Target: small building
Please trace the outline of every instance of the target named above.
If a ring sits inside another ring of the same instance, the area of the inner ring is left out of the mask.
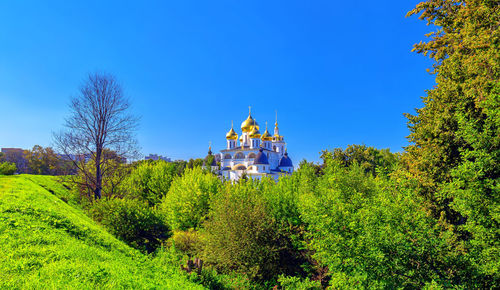
[[[163,160],[167,162],[172,162],[171,158],[166,157],[156,154],[150,154],[147,156],[145,156],[145,160],[153,160],[155,161],[159,160]]]

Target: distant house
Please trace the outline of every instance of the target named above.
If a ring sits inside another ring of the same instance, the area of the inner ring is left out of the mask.
[[[79,155],[71,154],[57,154],[59,158],[65,161],[83,161],[87,162],[91,159],[92,155],[90,154],[77,154]]]
[[[145,160],[163,160],[167,162],[172,162],[171,158],[170,158],[155,154],[150,154],[147,156],[145,156]]]
[[[25,150],[21,148],[1,148],[1,152],[3,153],[5,161],[15,163],[17,168],[17,172],[20,173],[26,173],[27,171],[27,162],[25,154]]]
[[[1,152],[7,155],[7,154],[11,155],[10,154],[14,155],[17,154],[22,155],[24,151],[24,149],[20,148],[1,148]]]

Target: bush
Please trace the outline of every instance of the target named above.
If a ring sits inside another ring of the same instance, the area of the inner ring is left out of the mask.
[[[204,266],[200,274],[195,271],[188,274],[184,272],[190,281],[200,284],[209,289],[257,289],[245,275],[233,273],[228,275],[224,274],[220,274],[214,269],[210,267]],[[179,263],[183,258],[183,254],[178,251],[177,247],[163,248],[163,247],[156,251],[152,260],[153,264],[161,268],[170,269],[179,268]],[[188,232],[177,232],[177,234],[183,235],[187,233],[187,237],[191,234],[197,235],[196,232],[190,231]],[[176,233],[174,235],[171,239],[175,239]]]
[[[175,231],[169,241],[171,242],[175,249],[185,254],[190,258],[195,257],[200,251],[202,247],[201,244],[201,239],[200,234],[196,231],[191,229],[187,231]]]
[[[132,170],[125,183],[125,191],[129,193],[130,196],[138,198],[147,201],[150,206],[157,205],[168,192],[172,182],[177,175],[178,177],[178,164],[166,162],[162,160],[151,162],[141,162],[136,168]]]
[[[352,165],[348,169],[334,160],[328,160],[317,185],[316,192],[301,196],[301,214],[307,224],[311,239],[310,246],[315,252],[314,257],[328,268],[331,279],[330,284],[335,288],[368,288],[372,289],[387,288],[421,288],[434,281],[443,286],[458,284],[467,285],[468,281],[473,281],[473,271],[467,271],[468,266],[459,249],[453,250],[460,245],[453,242],[451,232],[441,224],[425,209],[423,199],[417,196],[411,191],[406,190],[401,184],[385,178],[374,178],[359,165]],[[460,278],[461,273],[469,273]]]
[[[210,289],[249,289],[260,289],[255,284],[251,283],[251,281],[244,275],[233,273],[228,275],[226,274],[221,274],[217,273],[214,269],[205,267],[201,272],[201,274],[192,273],[190,276],[190,280],[195,283],[200,284]]]
[[[148,252],[152,252],[160,246],[162,241],[169,237],[169,228],[160,217],[154,209],[148,207],[146,203],[138,200],[128,199],[102,199],[95,202],[88,210],[90,216],[97,221],[106,227],[111,233],[135,248]]]
[[[204,171],[199,167],[186,170],[183,176],[175,179],[172,184],[168,193],[163,200],[161,204],[160,209],[165,216],[171,228],[175,230],[186,230],[190,228],[197,228],[206,217],[209,211],[210,205],[210,201],[218,192],[222,184],[218,177],[208,172]]]
[[[7,162],[3,162],[1,163],[0,164],[0,175],[13,175],[17,170],[15,163]]]
[[[204,242],[205,246],[203,254],[205,261],[209,264],[215,265],[218,270],[225,274],[235,271],[236,273],[245,274],[252,279],[261,282],[276,277],[279,269],[280,239],[276,222],[268,213],[264,200],[257,190],[252,181],[248,181],[233,185],[227,184],[224,191],[213,202],[209,220],[204,225]]]
[[[305,290],[322,289],[321,284],[319,281],[312,281],[308,279],[302,279],[298,277],[281,275],[278,280],[279,283],[282,289],[299,290]]]

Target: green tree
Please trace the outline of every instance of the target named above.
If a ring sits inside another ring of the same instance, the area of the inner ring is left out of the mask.
[[[36,144],[31,150],[27,150],[25,155],[27,160],[28,165],[28,172],[32,174],[47,175],[57,175],[68,174],[69,164],[60,158],[54,151],[51,147],[43,147]]]
[[[177,178],[173,181],[169,191],[165,196],[161,202],[160,209],[165,215],[168,222],[172,229],[177,230],[186,230],[192,228],[198,228],[208,214],[212,198],[218,194],[222,184],[218,177],[204,170],[200,166],[195,168],[186,170],[182,176]]]
[[[389,149],[378,149],[364,145],[349,145],[346,149],[336,148],[332,151],[323,150],[321,157],[325,164],[325,159],[330,158],[338,161],[343,165],[348,167],[354,164],[358,164],[368,173],[370,173],[374,176],[380,172],[386,174],[392,172],[398,162],[399,154],[391,153]]]
[[[128,192],[129,196],[141,199],[147,201],[150,206],[158,204],[166,194],[167,194],[174,179],[178,174],[177,164],[163,161],[162,159],[157,161],[149,162],[145,161],[138,164],[131,172],[124,183],[124,191]]]
[[[16,164],[11,162],[0,162],[0,175],[10,175],[14,174],[17,170]]]
[[[444,221],[457,226],[456,230],[458,238],[463,242],[468,254],[475,261],[477,267],[484,275],[498,279],[499,235],[498,231],[500,218],[499,210],[500,146],[500,31],[498,27],[500,20],[500,6],[498,1],[487,0],[458,1],[454,0],[439,1],[429,0],[417,5],[408,15],[420,14],[419,18],[438,29],[429,34],[430,40],[415,45],[414,50],[435,60],[432,73],[436,75],[436,86],[427,92],[423,108],[417,110],[415,115],[408,115],[410,132],[409,140],[413,143],[407,149],[408,154],[403,158],[409,172],[419,180],[418,191],[430,201],[436,217],[442,217]]]
[[[330,284],[335,288],[368,288],[389,289],[401,287],[412,288],[421,288],[435,283],[447,287],[453,285],[474,286],[475,275],[465,256],[450,248],[454,237],[450,230],[441,226],[425,208],[423,198],[413,194],[412,190],[403,184],[386,178],[374,178],[358,164],[345,168],[339,161],[328,159],[315,191],[301,195],[300,205],[301,215],[308,226],[309,246],[316,253],[312,256],[328,268],[331,279]]]
[[[187,164],[186,167],[190,169],[192,169],[196,167],[200,167],[204,164],[203,163],[204,160],[200,158],[196,158],[198,159],[190,159]]]
[[[122,185],[129,174],[131,169],[129,165],[125,164],[124,161],[121,157],[117,156],[115,152],[107,150],[102,151],[103,158],[107,159],[105,167],[103,164],[101,173],[103,178],[101,181],[101,195],[105,197],[123,197],[126,192],[122,189]],[[82,197],[86,197],[89,201],[93,201],[94,187],[90,185],[96,182],[94,178],[95,162],[93,158],[84,162],[82,161],[80,165],[86,167],[86,171],[79,170],[76,174],[70,176],[74,188],[79,192]]]
[[[233,271],[247,276],[254,280],[262,282],[277,276],[279,271],[280,236],[276,221],[270,215],[265,201],[252,180],[249,180],[232,185],[227,183],[224,190],[213,202],[209,218],[204,224],[204,248],[203,255],[206,262],[214,266],[220,271],[227,274]]]
[[[121,239],[130,245],[145,252],[152,252],[160,246],[162,241],[168,238],[170,234],[168,226],[164,222],[163,218],[154,209],[147,206],[147,203],[136,199],[104,198],[93,203],[88,212],[91,217],[106,227],[109,232]]]

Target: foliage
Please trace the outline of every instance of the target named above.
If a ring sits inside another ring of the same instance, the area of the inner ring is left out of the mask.
[[[32,149],[25,152],[25,157],[27,161],[28,167],[28,173],[32,174],[43,175],[63,175],[73,173],[73,169],[70,161],[65,160],[58,155],[54,151],[51,147],[43,147],[36,144]]]
[[[129,174],[131,167],[123,162],[123,159],[118,156],[114,152],[105,150],[102,154],[106,156],[106,164],[101,165],[101,175],[102,179],[100,182],[101,190],[100,192],[101,196],[109,198],[112,197],[121,197],[127,192],[123,190],[122,185]],[[79,192],[81,196],[87,198],[88,202],[92,202],[95,197],[95,172],[96,168],[94,159],[90,159],[80,165],[81,168],[85,168],[85,170],[78,170],[76,175],[71,175],[69,181],[73,183],[73,187]]]
[[[202,170],[199,166],[192,169],[187,169],[181,177],[174,179],[168,193],[163,200],[159,207],[166,217],[168,223],[173,230],[186,230],[190,228],[198,228],[201,223],[207,216],[210,206],[211,199],[216,196],[222,184],[219,178],[209,172]]]
[[[190,282],[180,274],[176,266],[159,265],[138,251],[128,246],[111,235],[85,215],[82,211],[63,202],[47,190],[57,192],[65,189],[61,187],[51,188],[54,179],[50,177],[43,188],[36,183],[46,176],[38,176],[31,181],[27,175],[0,176],[0,249],[0,289],[24,288],[29,289],[54,288],[88,289],[105,288],[119,288],[150,289],[154,288],[173,289],[194,289],[202,287]]]
[[[157,205],[168,192],[172,182],[177,175],[178,177],[178,164],[167,162],[161,160],[149,162],[149,161],[140,162],[131,172],[124,183],[124,191],[129,193],[128,194],[132,197],[147,201],[150,206]]]
[[[427,96],[423,99],[425,107],[417,110],[415,115],[407,115],[411,132],[409,139],[413,144],[406,149],[408,153],[404,159],[408,172],[419,180],[416,190],[430,202],[436,217],[456,226],[455,234],[467,251],[478,270],[484,274],[483,281],[492,281],[488,276],[500,280],[498,273],[498,258],[500,254],[498,232],[500,217],[498,199],[499,193],[500,159],[500,31],[497,26],[500,21],[500,6],[497,1],[488,0],[450,1],[440,1],[430,0],[419,4],[407,15],[420,14],[419,18],[435,26],[438,30],[429,34],[430,40],[415,45],[414,50],[431,58],[435,61],[433,72],[436,76],[436,86],[427,92]]]
[[[283,290],[284,289],[305,290],[322,289],[321,284],[317,281],[312,281],[308,279],[303,279],[299,277],[291,276],[287,276],[281,275],[278,280],[279,283]]]
[[[16,164],[11,162],[1,162],[0,165],[0,175],[13,175],[17,170]]]
[[[375,178],[365,174],[364,169],[357,165],[346,168],[334,160],[329,160],[325,166],[324,173],[319,179],[316,191],[301,197],[302,215],[309,226],[310,239],[309,245],[315,252],[314,257],[329,268],[330,284],[336,288],[351,288],[355,287],[370,288],[424,287],[433,283],[447,287],[454,285],[465,287],[471,287],[476,284],[477,275],[460,248],[456,248],[455,239],[451,229],[439,223],[425,207],[424,198],[413,194],[412,189],[405,184],[406,180],[391,180],[384,178]]]
[[[259,289],[258,285],[249,280],[245,275],[235,273],[227,274],[221,274],[212,268],[205,267],[200,274],[192,273],[190,276],[190,281],[198,283],[210,289]]]
[[[354,164],[359,164],[367,173],[371,173],[374,177],[379,173],[387,174],[393,171],[394,168],[397,164],[399,158],[398,154],[391,153],[389,149],[377,149],[373,147],[368,147],[364,145],[349,145],[346,149],[342,150],[342,148],[336,148],[332,151],[323,150],[321,157],[326,164],[326,159],[334,159],[344,166],[348,167]]]
[[[8,162],[13,163],[15,164],[17,169],[16,173],[28,173],[28,164],[26,158],[27,151],[26,150],[18,149],[13,149],[1,154],[0,157],[0,162]]]
[[[200,233],[192,229],[186,231],[177,231],[179,230],[174,231],[172,236],[169,241],[171,242],[173,247],[177,250],[186,255],[190,258],[197,256],[201,251],[202,247]]]
[[[244,273],[254,280],[263,281],[276,276],[279,265],[279,253],[280,249],[278,228],[276,222],[268,213],[265,202],[255,187],[249,181],[233,185],[226,184],[225,188],[212,204],[210,217],[204,225],[205,246],[203,255],[207,263],[214,265],[221,271],[226,274],[231,272]]]
[[[201,167],[203,164],[204,159],[199,158],[195,159],[192,159],[192,158],[187,162],[186,167],[187,168],[192,169],[197,167]]]
[[[167,238],[169,234],[169,228],[157,212],[147,206],[147,204],[139,200],[129,199],[111,198],[96,201],[88,211],[89,215],[95,220],[104,226],[111,233],[133,247],[143,251],[152,252],[161,245],[161,242]]]

